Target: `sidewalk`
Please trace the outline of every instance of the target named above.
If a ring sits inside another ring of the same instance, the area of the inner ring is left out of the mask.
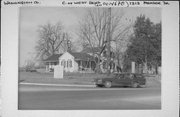
[[[80,84],[79,85],[75,84],[53,84],[39,83],[27,83],[23,82],[19,84],[26,85],[30,85],[43,86],[53,86],[58,87],[56,86],[64,87],[62,86],[71,87],[96,87],[95,84],[90,85],[86,85]]]
[[[27,78],[29,79],[22,80],[18,83],[23,84],[23,83],[26,84],[30,83],[33,84],[31,83],[36,84],[47,84],[62,85],[92,85],[94,84],[93,79],[61,79],[47,78]]]

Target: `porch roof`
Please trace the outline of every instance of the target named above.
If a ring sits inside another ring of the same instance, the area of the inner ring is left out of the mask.
[[[90,61],[94,61],[94,57],[88,54],[79,52],[70,52],[71,55],[74,56],[75,60],[79,60]]]
[[[59,57],[63,55],[61,54],[55,54],[51,56],[44,60],[44,62],[58,62],[59,61]]]

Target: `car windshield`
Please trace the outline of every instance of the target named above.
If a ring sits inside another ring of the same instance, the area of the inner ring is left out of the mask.
[[[123,78],[124,75],[122,74],[114,74],[114,78]]]

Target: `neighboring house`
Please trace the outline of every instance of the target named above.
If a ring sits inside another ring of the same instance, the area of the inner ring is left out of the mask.
[[[44,61],[46,64],[46,71],[50,71],[55,68],[54,67],[54,66],[59,65],[63,66],[64,67],[64,71],[66,72],[70,72],[85,71],[89,71],[87,70],[91,71],[95,69],[95,64],[94,57],[88,54],[79,52],[66,52],[62,54],[56,54],[51,56],[45,60]]]
[[[92,47],[94,48],[90,47],[86,47],[86,48],[82,50],[82,53],[86,53],[90,55],[95,57],[96,59],[96,63],[97,61],[99,53],[100,55],[100,59],[99,57],[100,61],[100,67],[102,72],[106,72],[107,68],[107,49],[104,47],[99,48],[101,47]],[[111,70],[112,71],[116,70],[116,64],[114,63],[116,63],[114,59],[115,57],[114,52],[111,51],[110,54],[111,58],[110,59],[110,66],[109,66]]]

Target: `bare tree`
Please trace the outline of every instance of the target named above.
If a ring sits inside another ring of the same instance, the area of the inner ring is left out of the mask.
[[[61,23],[60,22],[54,25],[49,23],[48,24],[39,26],[38,33],[39,31],[39,38],[40,38],[37,43],[36,48],[37,53],[38,57],[43,60],[44,59],[59,52],[59,50],[62,46],[62,44],[65,39],[67,34],[66,35],[63,31],[63,27]]]
[[[87,47],[93,48],[92,49],[96,47],[103,50],[107,43],[110,43],[115,42],[118,40],[123,39],[120,37],[129,30],[130,26],[125,25],[122,23],[123,21],[124,12],[114,9],[112,9],[109,14],[109,12],[107,8],[95,8],[91,9],[88,9],[87,13],[85,17],[80,23],[80,31],[79,35],[82,40],[84,46],[85,45]],[[97,65],[96,67],[99,71],[100,69],[100,64],[101,52],[97,53],[96,54],[98,55],[98,60],[96,64]],[[110,42],[108,42],[108,38],[110,38],[109,41]],[[94,55],[95,53],[94,51],[92,51]]]
[[[115,41],[115,46],[114,51],[115,55],[116,65],[122,69],[123,65],[122,63],[124,59],[124,55],[126,50],[127,50],[127,48],[130,43],[130,38],[129,37],[131,36],[132,32],[132,30],[129,30],[129,33],[128,30],[125,34],[124,33],[120,39]]]
[[[35,62],[33,60],[29,59],[30,60],[26,60],[26,62],[25,66],[24,66],[26,71],[30,71],[34,69],[35,69]]]
[[[73,45],[71,41],[72,38],[69,33],[65,32],[67,33],[64,33],[64,38],[65,38],[61,45],[61,49],[58,51],[62,52],[71,51]]]

